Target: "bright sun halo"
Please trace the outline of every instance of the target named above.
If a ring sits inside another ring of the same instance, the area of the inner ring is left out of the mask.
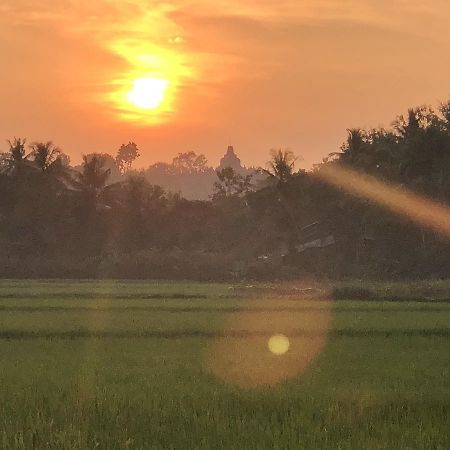
[[[132,104],[141,109],[153,109],[158,107],[163,102],[166,88],[168,84],[167,80],[152,78],[141,78],[133,81],[133,89],[128,93],[127,98]]]

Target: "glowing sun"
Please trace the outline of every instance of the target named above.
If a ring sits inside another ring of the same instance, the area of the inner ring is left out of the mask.
[[[127,94],[128,101],[138,108],[143,109],[155,109],[163,102],[166,89],[168,85],[168,81],[163,79],[151,78],[141,78],[133,81],[133,89]]]

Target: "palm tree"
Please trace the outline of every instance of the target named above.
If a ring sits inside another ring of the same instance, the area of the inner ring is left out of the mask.
[[[271,149],[271,160],[267,164],[267,168],[262,170],[262,172],[268,175],[271,179],[276,181],[278,186],[285,185],[292,177],[294,173],[295,164],[298,158],[294,154],[291,150],[275,149]]]
[[[31,145],[31,152],[27,157],[33,164],[35,168],[55,181],[61,186],[65,186],[65,187],[73,185],[72,171],[69,166],[69,160],[68,156],[62,153],[61,149],[57,147],[50,141],[45,143],[40,142],[36,142]]]
[[[78,175],[78,186],[81,191],[85,193],[92,206],[96,208],[98,207],[98,200],[105,188],[111,172],[111,170],[105,168],[106,162],[106,158],[100,154],[92,154],[91,156],[83,155],[82,171]]]
[[[295,174],[295,164],[298,159],[292,151],[280,149],[271,149],[271,159],[267,164],[267,168],[260,171],[268,175],[270,180],[274,181],[278,194],[278,200],[282,205],[288,219],[291,224],[294,236],[298,237],[299,233],[299,229],[296,218],[293,213],[294,209],[295,209],[290,194],[289,184]]]
[[[11,175],[17,174],[22,171],[25,167],[29,167],[31,166],[27,160],[26,150],[25,149],[26,139],[18,138],[14,138],[13,141],[8,140],[9,147],[9,151],[0,155],[0,170],[5,173]]]
[[[29,156],[28,156],[39,169],[44,172],[48,170],[50,171],[61,163],[61,150],[57,147],[50,141],[45,143],[40,142],[36,142],[31,145],[31,152]]]

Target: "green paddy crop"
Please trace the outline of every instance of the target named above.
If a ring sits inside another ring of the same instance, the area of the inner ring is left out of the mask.
[[[383,294],[366,302],[359,289],[356,300],[341,298],[344,291],[351,297],[351,288],[340,289],[340,300],[332,300],[333,295],[305,299],[300,290],[234,286],[215,284],[120,282],[0,281],[0,449],[203,449],[445,449],[449,448],[450,390],[450,310],[448,284],[441,284],[438,298],[418,298],[411,302],[399,297],[401,289],[396,285],[394,301],[389,299],[390,290],[383,287]],[[208,359],[230,355],[212,355],[215,341],[219,339],[242,342],[250,352],[253,339],[265,341],[272,333],[284,331],[292,344],[286,356],[295,351],[296,339],[314,339],[317,335],[324,336],[324,342],[305,367],[279,382],[256,386],[239,386],[211,370]],[[277,317],[289,318],[289,330],[270,329]],[[326,322],[319,319],[328,313]]]

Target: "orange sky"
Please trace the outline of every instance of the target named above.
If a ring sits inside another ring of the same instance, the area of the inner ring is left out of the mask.
[[[0,140],[25,136],[32,140],[52,140],[78,163],[81,154],[95,151],[114,153],[122,143],[134,140],[141,150],[140,166],[160,160],[170,160],[177,152],[190,150],[205,153],[212,164],[216,164],[230,143],[234,145],[243,162],[248,165],[264,165],[271,147],[287,147],[302,156],[307,167],[338,148],[350,127],[388,126],[394,117],[409,107],[448,100],[450,92],[450,1],[446,0],[179,0],[173,1],[123,0],[0,0]],[[165,100],[156,111],[139,111],[117,99],[131,87],[133,79],[148,76],[167,79],[169,84]]]

